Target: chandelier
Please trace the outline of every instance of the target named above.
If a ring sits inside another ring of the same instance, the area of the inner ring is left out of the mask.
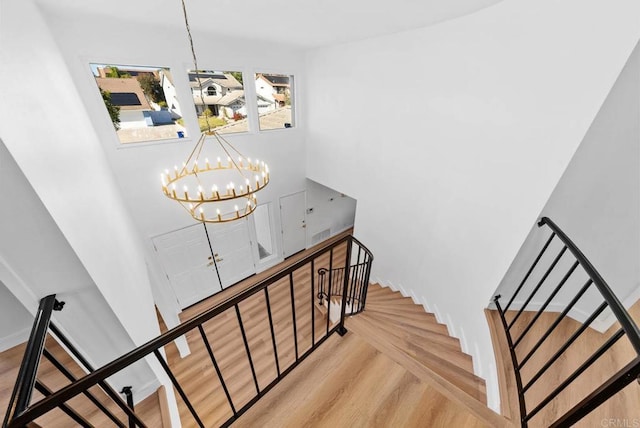
[[[165,196],[179,203],[195,220],[205,223],[222,223],[237,220],[247,216],[257,208],[256,192],[263,189],[269,182],[269,168],[265,162],[246,157],[212,128],[209,123],[209,115],[205,115],[208,130],[202,132],[192,151],[181,167],[175,166],[172,171],[167,169],[161,175],[162,189]],[[196,78],[202,105],[205,106],[202,82],[200,77],[197,59],[188,20],[185,1],[181,0],[186,30],[190,44]],[[216,157],[201,159],[207,140],[217,146],[218,152]]]

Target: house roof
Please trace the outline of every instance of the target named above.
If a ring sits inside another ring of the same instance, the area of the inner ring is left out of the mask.
[[[199,88],[200,84],[204,88],[205,88],[213,83],[217,84],[222,87],[232,89],[241,89],[243,86],[233,75],[229,74],[205,74],[201,73],[199,78],[196,77],[194,73],[189,73],[189,79],[191,88]]]
[[[151,107],[137,79],[135,78],[104,78],[96,77],[95,80],[101,90],[110,92],[112,96],[112,104],[119,106],[123,110],[151,110]]]
[[[260,73],[257,77],[258,78],[262,77],[265,80],[270,84],[275,87],[290,87],[289,80],[289,76],[284,75],[280,75],[264,74]]]
[[[204,104],[209,105],[218,105],[227,106],[241,99],[245,100],[244,99],[244,90],[238,90],[229,92],[223,96],[218,95],[214,96],[206,95],[206,91],[203,91],[203,97],[201,97],[199,93],[194,94],[193,98],[196,105],[202,105],[202,98],[204,100]]]

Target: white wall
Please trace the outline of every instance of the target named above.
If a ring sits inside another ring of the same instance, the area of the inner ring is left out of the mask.
[[[28,338],[34,319],[31,315],[14,295],[10,291],[0,279],[0,353],[26,341]]]
[[[98,367],[120,356],[134,348],[135,344],[102,295],[75,253],[16,163],[0,139],[0,181],[4,187],[4,196],[9,203],[0,203],[0,298],[0,344],[16,345],[27,340],[41,298],[55,293],[57,299],[66,303],[62,312],[55,311],[51,318],[94,367]],[[122,373],[111,379],[116,390],[126,385],[132,385],[137,398],[143,398],[158,387],[158,382],[148,365],[140,364],[135,368]]]
[[[62,234],[97,288],[90,291],[103,298],[133,343],[139,345],[158,335],[159,331],[140,238],[117,186],[112,172],[78,91],[69,74],[59,48],[45,18],[32,0],[16,1],[3,0],[0,33],[0,82],[3,101],[0,105],[0,137]],[[69,291],[73,284],[37,282],[37,286],[54,288],[46,293],[60,291],[59,286]],[[150,360],[149,365],[157,378],[168,385],[166,376],[156,361]],[[33,290],[23,293],[21,301],[38,299],[44,295]]]
[[[354,225],[356,210],[356,200],[336,190],[332,189],[310,180],[306,180],[306,197],[307,213],[306,217],[307,231],[307,248],[318,243],[313,241],[314,235],[329,229],[331,237],[345,230]],[[308,209],[312,209],[311,213]]]
[[[640,298],[640,47],[637,45],[563,175],[541,213],[555,221],[585,254],[621,301],[629,307]],[[498,292],[506,296],[512,295],[549,234],[549,230],[540,230],[535,226],[501,283]],[[585,320],[603,299],[594,291],[581,299],[575,312],[570,314],[581,320]],[[546,292],[541,292],[532,301],[531,307],[541,305],[560,278],[550,277],[547,282]],[[604,331],[614,320],[602,315],[593,326]],[[574,285],[581,286],[584,282],[584,275],[574,275],[581,279],[569,283],[564,288]],[[559,295],[555,301],[566,304],[571,297],[567,295]],[[564,257],[561,262],[572,261],[571,257]],[[527,285],[535,285],[536,280],[529,280]],[[525,287],[521,293],[526,297],[526,290],[530,288]],[[557,247],[549,255],[556,256]]]
[[[471,15],[423,29],[316,50],[307,54],[307,177],[328,186],[340,189],[358,200],[355,233],[376,255],[372,278],[399,287],[435,312],[462,341],[463,349],[473,355],[476,373],[488,379],[489,406],[499,408],[493,355],[483,310],[495,289],[561,175],[640,35],[640,4],[634,1],[568,0],[564,2],[508,0]],[[391,79],[397,83],[397,91],[387,97],[377,90]]]
[[[178,204],[167,199],[161,192],[160,173],[186,159],[197,139],[199,132],[186,70],[193,68],[185,30],[181,27],[147,27],[124,20],[116,22],[97,16],[59,16],[56,11],[47,11],[47,20],[88,116],[87,125],[94,129],[107,161],[114,174],[117,186],[132,217],[138,232],[145,244],[145,256],[148,263],[157,303],[165,321],[171,327],[177,324],[180,310],[166,277],[152,273],[162,271],[149,238],[193,224],[192,220]],[[158,143],[120,146],[88,67],[90,62],[161,66],[170,68],[188,130],[188,137]],[[299,75],[303,64],[302,54],[270,44],[250,43],[232,37],[228,38],[202,33],[193,33],[200,68],[244,71],[245,75],[245,94],[253,116],[249,119],[253,130],[257,129],[257,108],[251,101],[256,97],[252,77],[257,69]],[[304,145],[302,131],[298,128],[225,136],[241,152],[250,157],[267,160],[272,171],[270,185],[258,195],[259,204],[278,200],[279,196],[304,190]],[[274,209],[276,224],[279,228],[279,211]],[[147,43],[148,35],[152,35],[154,43]]]

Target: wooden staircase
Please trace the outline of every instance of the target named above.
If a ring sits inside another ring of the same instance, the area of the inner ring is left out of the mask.
[[[450,394],[462,395],[465,402],[470,397],[476,400],[481,406],[486,408],[486,394],[485,381],[473,374],[473,366],[471,357],[461,351],[459,340],[449,336],[446,325],[438,323],[434,315],[426,312],[421,306],[414,304],[410,298],[403,297],[400,293],[376,284],[370,284],[364,312],[349,318],[346,324],[348,330],[357,334],[364,338],[379,350],[423,380],[428,379],[446,388]]]

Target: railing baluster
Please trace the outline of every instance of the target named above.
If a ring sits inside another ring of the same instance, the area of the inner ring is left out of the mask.
[[[365,281],[363,281],[364,292],[362,294],[362,300],[361,311],[362,309],[363,311],[366,306],[367,295],[370,278],[372,264],[373,258],[369,253],[368,255],[368,259],[366,271]]]
[[[40,300],[39,305],[21,365],[18,374],[17,378],[9,403],[8,409],[2,426],[7,424],[11,415],[21,413],[28,407],[31,400],[32,392],[36,382],[36,377],[41,355],[44,348],[48,326],[55,303],[55,293]],[[11,411],[14,406],[15,401],[15,408],[13,412]]]
[[[269,296],[268,291],[268,287],[265,287],[264,290],[265,297],[268,315],[270,330],[272,340],[272,344],[277,372],[278,378],[281,375],[279,362],[279,358],[274,328]],[[312,306],[314,302],[312,297]]]
[[[549,428],[560,428],[573,426],[586,415],[595,409],[635,380],[640,377],[640,357],[637,357],[621,369],[612,377],[577,404],[563,416],[552,424]]]
[[[346,261],[344,281],[342,287],[342,300],[340,316],[340,323],[337,330],[338,334],[344,336],[347,332],[345,325],[345,315],[347,300],[347,296],[349,281],[349,276],[348,271],[351,258],[351,249],[353,243],[349,242],[346,249],[346,255],[345,259]]]
[[[312,321],[311,325],[312,333],[312,348],[315,347],[315,302],[314,298],[315,286],[314,281],[315,277],[314,273],[315,271],[314,262],[314,258],[310,262],[310,269],[311,291],[311,313]]]
[[[624,329],[620,329],[612,336],[576,370],[544,399],[527,415],[526,419],[529,420],[543,408],[578,377],[581,374],[586,370],[606,352],[610,348],[624,335]]]
[[[607,306],[607,302],[603,302],[592,314],[572,335],[534,376],[529,380],[528,384],[523,387],[523,395],[544,373],[571,345],[589,326],[604,310]]]
[[[295,298],[293,282],[293,273],[290,273],[289,276],[290,289],[291,305],[292,311],[293,331],[295,351],[296,361],[299,359],[298,348],[297,329],[297,325],[295,305]]]
[[[260,394],[260,390],[255,369],[248,342],[246,334],[238,305],[235,305],[235,310],[244,344],[252,375],[257,393]]]
[[[123,401],[121,397],[109,384],[104,381],[97,382],[97,384],[118,406],[129,418],[134,420],[137,426],[146,428],[146,425],[142,422],[131,408]],[[84,367],[87,371],[91,373],[95,371],[93,367],[77,348],[73,345],[54,323],[50,323],[49,327],[51,331],[55,336],[71,353]]]
[[[530,275],[545,252],[548,247],[555,236],[555,232],[553,232],[546,242],[536,258],[532,265],[529,269],[525,276],[517,288],[514,294],[509,301],[504,309],[505,314],[508,311],[512,303],[521,290]]]
[[[517,367],[520,371],[522,368],[546,339],[550,336],[555,329],[566,316],[593,283],[590,278],[583,286],[580,290],[554,322],[541,337],[532,348],[528,353],[522,360]]]
[[[170,379],[174,387],[175,388],[192,415],[196,422],[201,428],[205,428],[205,426],[201,420],[198,414],[185,393],[177,379],[169,367],[167,363],[158,350],[156,348],[153,352],[159,362],[166,373]]]
[[[330,335],[329,334],[330,321],[331,303],[332,286],[333,280],[332,281],[333,276],[332,271],[333,273],[333,247],[330,251],[329,270],[329,276],[327,304],[327,311],[326,332],[326,336]]]
[[[77,380],[75,376],[52,354],[44,347],[43,352],[44,357],[61,373],[69,380],[73,382]],[[87,390],[82,393],[95,405],[95,406],[112,420],[117,426],[124,428],[127,426],[121,421],[110,411],[92,394]]]
[[[511,321],[509,325],[509,330],[513,326],[542,285],[555,267],[568,248],[565,245],[560,252],[556,257],[544,275],[538,283],[532,292],[522,306],[516,315]]]
[[[66,414],[76,422],[84,428],[93,428],[94,426],[88,421],[65,403],[61,403],[58,407]],[[52,391],[48,387],[38,380],[36,380],[34,385],[35,389],[39,391],[43,396],[47,397],[52,395]]]
[[[496,295],[494,298],[494,303],[497,309],[502,324],[506,334],[507,342],[513,367],[517,367],[518,365],[517,358],[510,333],[507,327],[507,323],[504,312],[499,302],[501,295]],[[518,369],[514,370],[517,389],[518,394],[522,428],[527,428],[527,424],[524,415],[526,415],[526,404],[524,398],[524,393],[522,390],[522,380],[520,372]]]
[[[199,325],[198,328],[199,332],[204,343],[222,387],[228,402],[230,406],[234,416],[236,416],[237,412],[227,387],[220,369],[218,365],[212,349],[202,325]]]
[[[562,279],[542,306],[534,317],[513,344],[516,348],[521,341],[529,331],[547,307],[569,278],[573,273],[579,264],[578,261],[576,261]]]

